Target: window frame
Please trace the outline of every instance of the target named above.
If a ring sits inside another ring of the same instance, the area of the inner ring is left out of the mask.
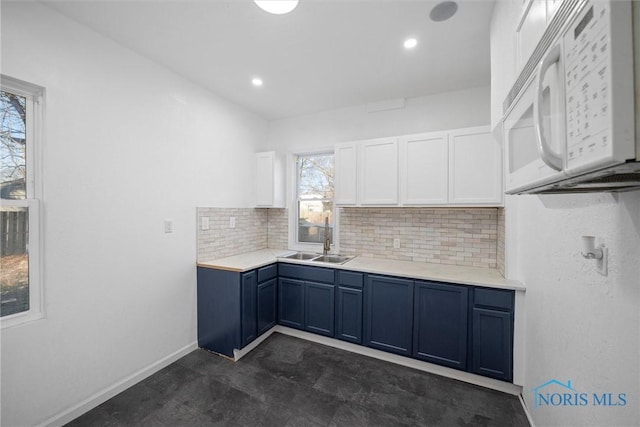
[[[328,148],[291,153],[288,159],[288,168],[290,172],[291,182],[288,215],[289,222],[288,243],[289,249],[308,252],[315,252],[319,253],[323,251],[323,245],[319,243],[302,242],[298,241],[298,218],[299,184],[298,179],[299,175],[298,166],[299,168],[298,156],[330,155],[334,156],[335,163],[335,153],[333,147]],[[339,210],[335,203],[335,188],[334,188],[333,209],[333,241],[331,245],[331,252],[335,253],[339,252]]]
[[[20,207],[28,209],[28,249],[29,309],[22,312],[0,317],[0,329],[17,326],[40,319],[44,317],[44,299],[42,257],[42,232],[43,220],[41,212],[42,186],[41,176],[42,166],[42,153],[44,113],[43,108],[45,91],[42,87],[0,74],[0,89],[26,98],[25,149],[26,163],[26,175],[25,179],[26,193],[26,198],[19,200],[1,199],[1,205],[9,207]]]

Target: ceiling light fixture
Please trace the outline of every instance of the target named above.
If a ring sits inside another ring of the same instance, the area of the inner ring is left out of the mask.
[[[255,4],[265,11],[272,14],[286,14],[294,10],[297,6],[299,2],[298,0],[254,0]]]
[[[412,49],[416,47],[417,45],[417,39],[413,38],[408,38],[410,39],[406,39],[403,44],[405,49]]]
[[[440,22],[445,21],[451,18],[457,12],[458,6],[455,1],[444,1],[439,3],[433,7],[430,13],[430,18],[435,22]]]
[[[255,77],[257,78],[253,78],[252,81],[251,81],[254,86],[259,87],[263,85],[263,83],[262,79]]]

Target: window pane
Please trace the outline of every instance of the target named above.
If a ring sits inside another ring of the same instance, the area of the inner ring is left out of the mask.
[[[299,176],[298,195],[300,199],[333,199],[334,186],[333,183],[333,155],[327,154],[321,155],[300,156],[298,160],[299,169]]]
[[[329,218],[329,236],[332,244],[333,242],[333,201],[307,200],[301,200],[298,204],[299,219],[298,232],[298,241],[308,243],[323,243],[325,234],[324,225],[324,217]]]
[[[29,310],[29,297],[28,236],[28,208],[10,207],[5,207],[0,208],[0,224],[2,228],[0,234],[1,239],[0,297],[0,317]]]
[[[26,149],[26,98],[6,91],[0,91],[0,195],[2,199],[26,199]]]

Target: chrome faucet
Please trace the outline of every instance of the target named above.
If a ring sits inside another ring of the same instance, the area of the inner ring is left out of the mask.
[[[331,231],[329,227],[329,221],[328,217],[325,217],[324,234],[323,251],[323,255],[327,255],[330,249],[331,241],[330,235]]]

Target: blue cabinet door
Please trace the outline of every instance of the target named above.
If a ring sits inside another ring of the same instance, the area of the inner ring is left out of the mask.
[[[233,350],[241,347],[241,338],[242,334],[241,325],[242,321],[241,314],[242,309],[241,284],[240,273],[199,267],[197,271],[197,312],[198,346],[233,358]]]
[[[254,340],[257,336],[257,275],[255,271],[242,274],[241,285],[242,312],[241,328],[242,332],[241,337],[241,347],[245,346]]]
[[[279,315],[279,323],[286,326],[299,329],[304,329],[304,281],[285,278],[280,278],[278,283],[279,291],[278,309]]]
[[[365,327],[365,344],[370,347],[403,355],[411,356],[412,352],[413,299],[414,289],[414,282],[410,280],[370,275],[366,279],[365,295],[366,303],[365,310],[366,314]]]
[[[414,324],[413,357],[426,361],[458,369],[467,369],[467,347],[468,337],[467,333],[468,307],[468,287],[428,282],[416,282],[414,304]]]
[[[319,334],[334,337],[334,328],[335,286],[327,284],[310,282],[305,282],[305,330]]]
[[[363,305],[363,293],[361,289],[356,289],[340,286],[337,291],[336,324],[336,338],[358,344],[362,344],[362,321],[363,313],[362,309]]]
[[[478,374],[506,381],[512,381],[512,320],[510,312],[474,307],[472,311],[472,372]]]
[[[257,290],[258,294],[257,309],[258,331],[259,336],[271,328],[276,325],[277,317],[277,279],[274,278],[259,284]]]

